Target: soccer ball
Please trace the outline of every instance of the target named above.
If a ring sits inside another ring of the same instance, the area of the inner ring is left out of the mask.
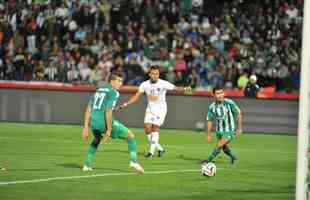
[[[213,176],[216,174],[216,165],[214,163],[210,162],[208,163],[203,163],[201,166],[201,174],[204,176],[212,177]]]

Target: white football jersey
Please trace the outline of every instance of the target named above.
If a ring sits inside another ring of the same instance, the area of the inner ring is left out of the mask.
[[[155,83],[151,83],[150,80],[144,81],[139,87],[139,92],[141,93],[145,93],[147,96],[149,106],[161,104],[166,104],[166,91],[175,89],[176,86],[173,84],[167,81],[161,79],[157,79],[159,80]]]

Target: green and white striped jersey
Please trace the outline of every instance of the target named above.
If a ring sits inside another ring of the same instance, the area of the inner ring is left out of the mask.
[[[208,111],[207,117],[207,121],[214,121],[216,122],[216,126],[215,130],[218,132],[233,132],[236,130],[237,118],[237,114],[241,112],[240,108],[237,105],[233,100],[225,98],[223,103],[221,104],[214,102],[209,106]]]

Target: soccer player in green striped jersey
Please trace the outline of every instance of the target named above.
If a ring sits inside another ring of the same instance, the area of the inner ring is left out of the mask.
[[[228,145],[236,136],[238,137],[242,132],[242,114],[240,109],[234,101],[230,99],[224,98],[224,91],[223,87],[217,86],[213,89],[213,93],[215,101],[210,105],[208,109],[207,120],[207,139],[206,137],[207,142],[211,142],[212,138],[211,132],[213,127],[213,123],[215,122],[215,132],[218,142],[215,148],[211,154],[207,158],[206,162],[211,162],[220,152],[222,148],[225,154],[229,156],[232,165],[237,158],[231,149]]]
[[[110,78],[110,83],[105,85],[97,90],[90,100],[87,107],[85,112],[84,119],[83,138],[86,139],[89,137],[89,126],[91,126],[92,132],[94,137],[92,142],[88,150],[85,162],[84,161],[83,171],[92,171],[92,161],[98,146],[103,138],[103,142],[106,143],[110,138],[117,139],[122,139],[127,141],[130,157],[130,162],[129,166],[134,169],[138,172],[143,174],[145,169],[139,164],[137,162],[136,140],[134,134],[125,126],[120,122],[114,119],[113,118],[112,111],[114,108],[119,97],[119,89],[122,84],[123,79],[120,74],[112,74]]]

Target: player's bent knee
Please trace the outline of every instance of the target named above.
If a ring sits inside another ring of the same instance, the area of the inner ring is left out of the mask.
[[[128,136],[126,137],[131,138],[135,138],[135,137],[134,133],[130,130],[128,130]]]
[[[218,146],[224,149],[225,147],[226,149],[226,145],[231,141],[227,141],[224,143],[222,143]]]
[[[101,137],[94,137],[94,138],[91,144],[93,147],[97,149],[97,148],[100,143],[101,139]]]
[[[147,123],[145,124],[144,125],[144,129],[146,134],[150,134],[152,131],[152,124]]]
[[[145,128],[145,132],[146,134],[150,134],[152,131],[152,129],[150,128]]]
[[[217,145],[218,148],[224,148],[230,141],[231,140],[226,140],[222,138],[223,139],[220,139]]]
[[[152,132],[159,132],[160,126],[157,125],[153,125],[152,128]]]

